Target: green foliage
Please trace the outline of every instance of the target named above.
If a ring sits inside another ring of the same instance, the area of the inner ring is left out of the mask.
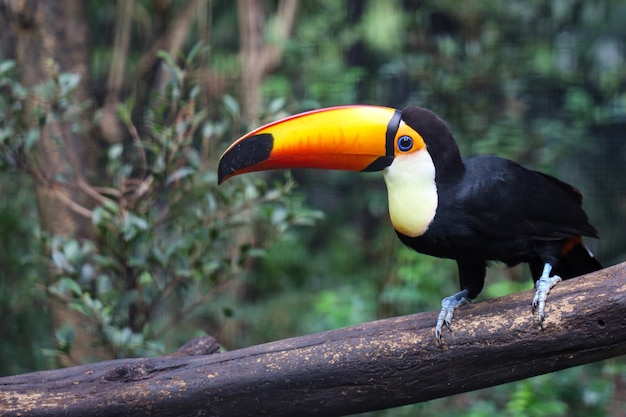
[[[288,176],[283,183],[272,186],[251,178],[235,179],[218,188],[214,153],[222,136],[234,128],[229,120],[236,119],[239,107],[234,99],[227,97],[223,104],[231,119],[209,120],[206,110],[196,110],[199,88],[187,82],[186,75],[193,63],[190,57],[179,67],[168,54],[160,53],[172,75],[162,92],[153,97],[151,107],[144,109],[145,126],[136,127],[133,121],[133,99],[119,105],[120,118],[126,125],[131,140],[113,144],[108,148],[105,169],[112,183],[107,187],[84,185],[100,204],[91,210],[92,223],[96,232],[94,240],[55,236],[45,238],[57,278],[48,289],[49,294],[65,303],[88,319],[103,347],[115,357],[158,355],[172,349],[198,331],[193,319],[203,317],[202,330],[215,333],[227,318],[229,308],[215,308],[243,284],[236,278],[251,265],[252,259],[264,254],[264,248],[293,226],[311,224],[316,214],[303,209],[298,201],[285,198],[295,184]],[[71,96],[78,79],[68,74],[56,74],[52,79],[34,89],[34,93],[55,104],[48,113],[42,110],[41,119],[53,117],[70,123],[81,107]],[[17,135],[17,124],[8,121],[3,128],[13,130],[6,135],[2,155],[5,162],[15,161],[16,155],[27,156],[30,148],[24,145],[29,133],[22,125],[23,135]],[[67,324],[55,331],[56,353],[70,355],[76,329]],[[28,96],[15,93],[14,102],[1,107],[7,113]],[[13,92],[23,91],[14,85]]]
[[[541,398],[541,393],[534,390],[531,382],[536,382],[537,380],[531,381],[525,380],[517,385],[511,399],[507,405],[507,413],[513,417],[528,417],[535,416],[539,417],[556,416],[564,415],[567,406],[561,401],[550,398]]]
[[[184,83],[184,68],[172,67],[173,76],[163,95],[155,98],[155,106],[146,111],[147,126],[142,137],[136,136],[133,144],[116,144],[109,149],[107,169],[120,193],[109,196],[93,212],[93,223],[98,232],[97,250],[94,244],[81,245],[65,240],[57,251],[53,242],[53,256],[59,252],[57,264],[62,273],[82,285],[67,288],[62,279],[54,289],[71,299],[73,307],[91,319],[98,327],[104,342],[114,350],[115,356],[150,355],[163,352],[163,341],[175,336],[177,342],[185,337],[185,330],[179,326],[192,317],[203,316],[216,328],[224,318],[210,308],[216,298],[223,297],[229,285],[237,285],[235,278],[253,258],[263,253],[262,249],[292,225],[308,223],[310,217],[297,203],[283,198],[294,185],[289,179],[284,185],[273,187],[249,179],[233,180],[226,186],[218,188],[214,165],[201,154],[200,146],[212,146],[225,129],[225,121],[207,121],[205,112],[192,113],[198,89]],[[231,98],[224,102],[231,114],[239,110]],[[126,116],[130,133],[137,131]],[[70,260],[71,269],[63,268],[65,258]],[[129,159],[133,151],[138,156]],[[120,113],[127,111],[122,105]],[[168,335],[175,328],[176,334]],[[174,65],[171,58],[166,61]]]
[[[381,295],[381,302],[393,306],[397,313],[408,314],[412,312],[439,309],[441,299],[459,290],[455,282],[457,273],[455,262],[444,260],[417,253],[403,246],[398,253],[396,272],[396,278],[386,284]]]
[[[311,324],[308,330],[315,332],[347,326],[373,320],[375,319],[376,304],[374,295],[364,290],[354,291],[354,287],[346,285],[332,288],[332,290],[325,290],[317,294],[314,304],[313,315],[317,316],[318,320],[309,319]]]
[[[8,343],[0,343],[0,374],[14,374],[50,366],[48,359],[42,355],[42,350],[49,346],[49,338],[47,334],[49,322],[44,303],[43,286],[39,278],[43,272],[42,258],[39,254],[41,250],[35,200],[32,190],[32,179],[12,169],[23,165],[23,154],[32,148],[38,137],[36,128],[30,131],[24,130],[24,100],[28,93],[15,79],[16,70],[14,61],[0,61],[0,174],[0,186],[3,196],[0,200],[0,318],[0,333]]]
[[[13,174],[0,176],[0,188],[5,195],[12,198],[0,198],[0,318],[0,333],[5,341],[11,343],[0,343],[0,375],[16,374],[52,366],[41,350],[49,347],[48,325],[49,321],[45,305],[43,286],[40,280],[43,270],[41,262],[38,224],[36,220],[36,209],[33,193],[26,190],[32,190],[32,182],[26,175]]]
[[[23,131],[24,121],[23,107],[27,92],[16,79],[16,75],[15,62],[10,60],[0,62],[0,100],[0,169],[4,169],[19,164],[19,160],[15,158],[23,148],[24,151],[30,150],[38,138],[38,132],[33,129],[22,141],[15,140],[15,137],[22,135]]]

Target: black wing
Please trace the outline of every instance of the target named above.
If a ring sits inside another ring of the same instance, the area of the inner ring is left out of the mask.
[[[493,234],[512,237],[525,236],[538,240],[560,239],[576,236],[586,236],[597,237],[597,231],[589,222],[586,214],[582,208],[582,194],[575,188],[551,176],[535,171],[529,170],[514,162],[503,158],[487,156],[465,159],[466,174],[457,191],[459,199],[473,220],[473,227],[482,234]]]

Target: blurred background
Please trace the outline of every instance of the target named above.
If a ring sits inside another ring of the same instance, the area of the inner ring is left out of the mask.
[[[410,104],[430,108],[447,121],[464,155],[496,154],[556,176],[582,190],[585,208],[602,238],[586,242],[604,266],[626,261],[626,24],[626,2],[615,0],[454,1],[366,0],[153,0],[129,1],[35,0],[0,4],[0,230],[0,376],[112,358],[167,354],[196,335],[211,334],[228,350],[397,315],[439,309],[441,298],[458,290],[455,262],[422,256],[400,246],[388,219],[385,187],[380,175],[319,171],[253,174],[235,178],[218,188],[215,170],[220,153],[237,137],[260,124],[301,111],[340,104],[365,103],[402,108]],[[626,416],[626,360],[618,358],[471,393],[366,415],[370,416]],[[479,300],[533,288],[526,266],[509,269],[494,264]]]

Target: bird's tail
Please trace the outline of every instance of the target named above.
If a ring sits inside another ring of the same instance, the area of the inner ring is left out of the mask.
[[[602,269],[601,265],[591,252],[585,247],[580,237],[576,238],[572,238],[567,240],[562,249],[562,256],[557,266],[553,269],[553,273],[560,276],[563,279],[571,278]]]

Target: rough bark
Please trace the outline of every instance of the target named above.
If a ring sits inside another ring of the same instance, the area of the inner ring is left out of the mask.
[[[87,195],[78,187],[76,179],[78,175],[90,179],[96,177],[98,154],[95,142],[84,133],[78,132],[60,118],[53,116],[53,103],[47,102],[43,97],[33,94],[27,109],[33,128],[39,125],[38,114],[49,115],[47,122],[42,126],[38,143],[29,163],[37,181],[36,192],[41,229],[53,236],[91,237],[92,229],[89,208],[94,204]],[[89,26],[85,14],[86,3],[81,0],[48,1],[42,0],[14,0],[8,3],[11,13],[12,25],[16,34],[16,53],[21,83],[29,89],[48,81],[53,72],[67,72],[81,75],[81,82],[75,93],[76,99],[81,102],[88,100],[89,70]],[[70,309],[63,303],[52,303],[51,310],[53,325],[58,328],[68,321],[75,329],[76,333],[72,355],[64,358],[64,366],[82,362],[86,357],[107,358],[102,352],[91,347],[94,341],[93,336],[87,333],[84,317]]]
[[[173,416],[209,415],[214,416],[336,416],[403,405],[483,388],[626,354],[626,262],[589,275],[561,283],[550,294],[546,321],[540,327],[530,313],[531,291],[462,307],[455,316],[452,332],[446,332],[443,347],[433,339],[433,327],[437,312],[432,312],[393,318],[208,356],[118,360],[53,371],[0,378],[0,409],[8,416],[80,416],[130,415]]]

